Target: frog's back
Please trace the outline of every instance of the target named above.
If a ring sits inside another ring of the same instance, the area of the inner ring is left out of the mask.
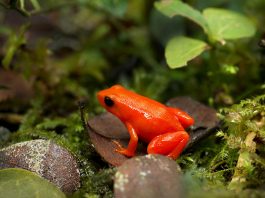
[[[124,121],[127,121],[133,125],[137,129],[139,137],[147,142],[148,142],[154,137],[161,134],[178,131],[184,130],[179,121],[177,117],[173,112],[168,110],[168,107],[156,101],[132,92],[131,97],[120,97],[120,102],[126,104],[123,113],[124,115],[120,116],[120,118],[124,118]]]
[[[124,107],[124,113],[129,114],[137,114],[144,115],[148,117],[159,117],[164,116],[167,112],[167,107],[164,105],[156,101],[128,90],[124,89],[123,88],[122,92],[119,92],[118,102]]]

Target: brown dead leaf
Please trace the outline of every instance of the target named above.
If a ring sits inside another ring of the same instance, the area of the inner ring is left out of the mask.
[[[99,134],[107,138],[122,139],[129,139],[129,135],[125,126],[117,117],[112,114],[108,112],[107,112],[99,115],[88,121],[89,125]]]

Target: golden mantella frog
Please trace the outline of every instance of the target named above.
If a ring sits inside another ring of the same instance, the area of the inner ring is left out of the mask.
[[[105,109],[119,118],[124,123],[128,130],[130,136],[130,140],[127,148],[123,148],[118,142],[115,142],[118,147],[116,151],[126,156],[131,157],[135,155],[135,151],[138,143],[138,139],[148,143],[147,152],[150,154],[160,154],[165,155],[173,159],[177,158],[185,147],[189,139],[189,135],[184,129],[194,124],[194,120],[185,112],[179,109],[166,106],[156,101],[133,92],[126,89],[120,85],[115,85],[110,88],[98,92],[97,97],[100,103]]]

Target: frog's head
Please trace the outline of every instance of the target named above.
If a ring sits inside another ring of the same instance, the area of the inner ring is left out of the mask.
[[[101,105],[108,111],[120,118],[121,118],[121,110],[120,108],[122,107],[121,100],[123,93],[126,90],[120,85],[115,85],[109,88],[98,92],[97,95],[98,100]]]

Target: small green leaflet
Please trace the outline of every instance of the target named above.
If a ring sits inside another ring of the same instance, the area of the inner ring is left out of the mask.
[[[212,8],[208,8],[203,11],[203,15],[207,21],[208,24],[210,29],[210,34],[209,36],[214,40],[220,41],[221,43],[225,43],[225,39],[237,39],[246,37],[250,37],[254,35],[256,31],[256,29],[253,23],[246,17],[238,13],[228,10],[224,9]]]
[[[177,15],[179,15],[187,18],[191,20],[201,26],[206,33],[208,32],[208,26],[207,22],[200,12],[187,4],[182,2],[178,0],[167,0],[165,1],[155,2],[155,7],[162,13],[169,17],[173,17]]]
[[[169,41],[168,45],[167,43],[165,54],[167,63],[171,69],[182,67],[187,65],[187,62],[191,60],[202,53],[202,52],[206,50],[208,44],[200,40],[193,39],[186,37],[181,37],[175,37]]]

